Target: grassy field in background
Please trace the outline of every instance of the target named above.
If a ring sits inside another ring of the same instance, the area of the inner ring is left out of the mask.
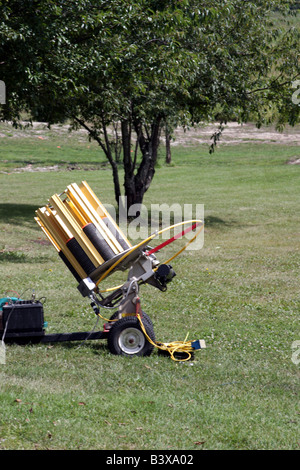
[[[0,365],[0,449],[107,449],[112,450],[299,449],[299,371],[293,346],[299,339],[299,270],[300,266],[299,165],[285,164],[289,159],[300,156],[299,146],[286,146],[275,144],[244,143],[220,146],[213,155],[208,155],[207,146],[173,147],[173,165],[165,167],[162,155],[152,184],[144,199],[144,204],[205,204],[205,226],[204,248],[196,252],[186,251],[173,262],[177,275],[164,294],[148,286],[140,288],[142,305],[153,321],[157,341],[165,342],[188,339],[205,339],[207,348],[196,352],[194,360],[180,363],[154,353],[150,357],[130,359],[109,354],[104,341],[47,345],[6,345],[6,365]],[[104,204],[114,204],[111,172],[95,144],[50,132],[42,139],[21,136],[17,139],[12,132],[1,139],[0,162],[0,298],[8,291],[15,291],[29,299],[34,288],[36,296],[47,298],[44,307],[48,333],[92,330],[96,320],[87,300],[78,293],[76,283],[45,238],[33,219],[35,210],[44,204],[52,194],[63,191],[68,184],[86,180]],[[15,167],[59,165],[64,162],[60,171],[15,172]],[[162,261],[180,247],[179,241],[176,247],[171,245],[158,255]]]

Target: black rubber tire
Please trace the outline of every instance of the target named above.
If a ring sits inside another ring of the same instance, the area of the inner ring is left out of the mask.
[[[134,316],[128,316],[120,319],[113,323],[109,331],[107,342],[109,351],[113,354],[132,357],[135,356],[149,356],[152,352],[155,346],[149,342],[142,330],[139,319]],[[155,343],[155,336],[153,328],[146,320],[143,324],[149,338]]]

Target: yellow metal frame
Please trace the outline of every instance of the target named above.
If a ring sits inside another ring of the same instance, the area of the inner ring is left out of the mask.
[[[50,198],[47,205],[37,210],[35,220],[58,252],[62,252],[81,280],[89,276],[80,263],[70,251],[67,244],[70,239],[74,237],[95,268],[94,275],[90,273],[97,287],[109,274],[121,266],[122,262],[136,253],[149,241],[158,235],[170,229],[187,224],[202,221],[192,220],[179,223],[156,232],[135,246],[132,246],[109,213],[86,182],[82,181],[80,185],[74,183],[68,186],[64,192],[59,195],[55,194]],[[113,252],[113,256],[107,266],[100,267],[106,262],[85,233],[83,229],[89,223],[93,224]],[[116,232],[123,238],[128,246],[128,250],[124,250],[112,232],[102,220],[108,218]],[[174,255],[165,262],[166,265],[188,247],[203,229],[203,224],[196,234]],[[113,287],[102,292],[113,291]]]
[[[54,194],[49,200],[47,205],[37,210],[35,220],[57,251],[63,253],[80,278],[83,279],[88,276],[68,248],[67,243],[70,239],[74,237],[90,260],[96,267],[100,266],[105,262],[103,258],[86,235],[83,229],[85,225],[92,223],[97,229],[99,233],[107,243],[112,252],[116,255],[124,252],[124,250],[114,235],[109,229],[103,220],[104,218],[108,218],[115,229],[125,241],[129,248],[132,246],[108,212],[87,183],[84,180],[79,186],[75,183],[68,186],[66,190],[60,195]]]

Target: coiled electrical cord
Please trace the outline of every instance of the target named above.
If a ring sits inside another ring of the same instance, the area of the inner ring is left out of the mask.
[[[172,359],[173,360],[179,362],[187,361],[191,359],[193,354],[194,349],[193,348],[190,341],[186,341],[188,334],[184,341],[176,341],[168,343],[156,342],[152,341],[152,340],[147,333],[139,313],[136,314],[136,315],[140,323],[141,328],[148,341],[154,346],[160,350],[169,353]],[[176,358],[176,353],[184,354],[187,357]]]

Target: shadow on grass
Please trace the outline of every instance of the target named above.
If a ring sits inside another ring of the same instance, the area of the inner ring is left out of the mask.
[[[48,344],[55,345],[58,347],[70,350],[74,350],[82,348],[87,348],[91,350],[93,354],[97,355],[110,354],[107,345],[107,339],[102,339],[92,340],[86,339],[88,340],[76,341],[72,341],[52,342]],[[62,331],[59,333],[68,333],[71,331]],[[76,330],[71,330],[74,331]]]
[[[238,223],[234,220],[226,221],[218,217],[212,216],[206,216],[204,222],[205,226],[210,227],[229,227],[234,226]]]
[[[179,212],[175,215],[172,211],[164,214],[161,212],[153,215],[150,208],[146,213],[141,214],[138,212],[134,215],[132,217],[128,217],[129,222],[134,221],[139,216],[139,224],[146,227],[146,226],[160,230],[170,225],[171,226],[179,222],[185,220],[181,217],[185,214]],[[215,216],[204,216],[204,225],[210,227],[216,226],[217,227],[230,227],[235,225],[238,223],[234,220],[227,220],[227,221]],[[116,208],[116,212],[117,220],[119,219],[119,210],[120,209]]]
[[[0,222],[4,223],[17,224],[19,225],[28,222],[32,222],[32,226],[38,228],[34,221],[35,214],[35,210],[37,210],[37,205],[26,204],[4,203],[0,205]]]
[[[18,263],[27,264],[44,263],[49,262],[50,258],[47,256],[33,256],[35,257],[28,256],[24,253],[19,251],[8,251],[2,250],[4,251],[0,251],[0,263]]]

